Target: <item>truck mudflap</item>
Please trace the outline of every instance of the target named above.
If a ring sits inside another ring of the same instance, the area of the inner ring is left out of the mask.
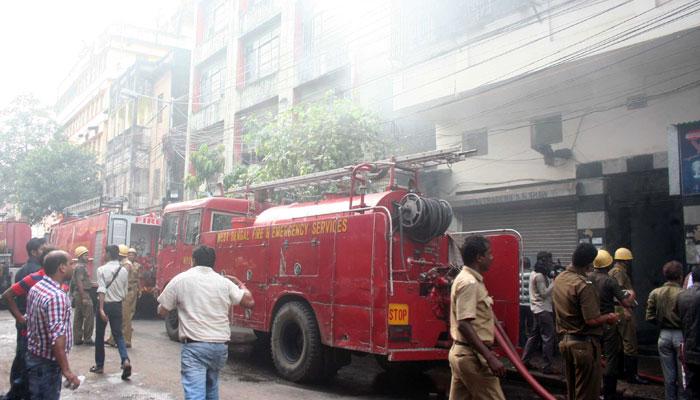
[[[413,348],[411,349],[392,349],[388,351],[387,356],[388,361],[395,362],[418,361],[443,361],[447,360],[449,349],[439,348]]]

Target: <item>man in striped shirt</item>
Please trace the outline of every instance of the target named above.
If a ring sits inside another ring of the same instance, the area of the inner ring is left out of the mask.
[[[70,369],[67,356],[72,344],[71,303],[65,291],[61,288],[61,284],[70,279],[73,271],[73,266],[69,255],[65,251],[55,250],[46,255],[43,265],[46,276],[34,285],[29,292],[27,299],[27,337],[28,349],[26,363],[29,385],[30,397],[35,400],[52,400],[60,398],[61,384],[61,375],[65,376],[74,390],[81,384],[78,378]]]

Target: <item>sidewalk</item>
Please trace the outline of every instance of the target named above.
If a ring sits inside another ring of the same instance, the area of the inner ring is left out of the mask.
[[[619,396],[624,399],[655,400],[662,400],[665,398],[663,384],[654,382],[648,385],[643,385],[629,384],[625,380],[619,379],[617,388]],[[644,355],[639,357],[639,373],[648,376],[653,376],[663,380],[663,376],[660,364],[657,356]],[[542,369],[535,369],[530,371],[533,376],[545,387],[556,387],[565,390],[566,383],[563,375],[546,375],[540,372]],[[562,358],[557,356],[554,361],[554,366],[558,371],[563,371]],[[534,356],[531,363],[536,367],[542,366],[542,362],[540,356]],[[512,379],[520,379],[525,380],[513,369],[509,373],[508,377]]]

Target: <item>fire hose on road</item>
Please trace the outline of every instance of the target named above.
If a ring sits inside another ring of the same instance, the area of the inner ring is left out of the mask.
[[[526,367],[525,367],[516,351],[514,346],[499,323],[496,322],[495,339],[500,348],[515,367],[519,373],[542,399],[549,400],[556,400],[556,397],[554,396],[541,385],[539,383],[530,373]]]

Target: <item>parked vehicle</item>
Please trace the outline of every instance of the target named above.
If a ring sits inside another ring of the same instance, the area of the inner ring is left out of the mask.
[[[160,218],[153,214],[142,215],[138,216],[121,214],[111,211],[104,211],[82,217],[66,218],[57,224],[51,227],[49,242],[71,254],[78,245],[88,247],[91,260],[88,265],[88,272],[91,278],[95,276],[96,269],[102,264],[105,246],[112,244],[125,244],[136,249],[138,253],[137,261],[143,265],[145,271],[151,270],[155,264],[155,260],[160,224]]]
[[[451,156],[443,151],[388,162],[364,164],[351,168],[248,187],[246,191],[263,191],[337,177],[349,178],[349,196],[332,196],[323,200],[274,206],[260,204],[252,199],[210,198],[169,205],[164,210],[158,266],[158,286],[162,288],[174,276],[190,266],[192,249],[199,243],[216,248],[215,270],[243,279],[255,299],[254,309],[233,308],[231,319],[234,325],[253,329],[260,340],[268,341],[277,372],[290,381],[313,381],[333,375],[341,367],[349,363],[351,354],[374,354],[384,367],[423,366],[434,360],[446,360],[451,343],[449,332],[450,285],[462,266],[457,245],[465,233],[450,235],[445,233],[452,220],[452,211],[447,201],[425,198],[412,190],[419,182],[417,163],[438,162]],[[521,237],[514,231],[483,232],[490,237],[494,256],[493,272],[486,274],[485,280],[495,300],[494,309],[512,341],[517,342],[519,325],[519,278],[521,271]],[[388,178],[386,189],[376,193],[362,194],[355,188],[368,183],[366,173]],[[169,337],[177,341],[177,316],[174,311],[165,321]],[[399,184],[401,172],[410,174],[403,186]]]
[[[14,277],[16,273],[23,264],[27,262],[28,256],[26,250],[26,244],[31,238],[31,228],[28,223],[16,221],[0,221],[0,293],[7,289],[14,281]]]

